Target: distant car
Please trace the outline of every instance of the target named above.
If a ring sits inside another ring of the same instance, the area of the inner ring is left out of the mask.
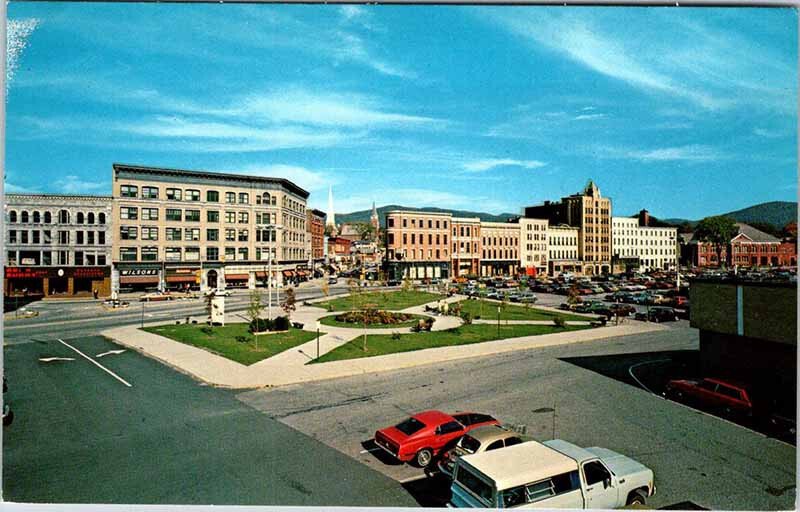
[[[668,321],[678,321],[678,314],[673,308],[667,307],[653,307],[647,312],[636,313],[635,319],[640,320],[644,320],[658,323]]]
[[[391,279],[387,281],[387,286],[399,286],[403,283],[400,280],[396,279]]]
[[[517,292],[513,292],[508,294],[508,300],[512,302],[520,302],[521,293]]]
[[[412,462],[419,467],[426,467],[444,450],[450,449],[458,439],[465,434],[483,425],[495,425],[500,423],[494,418],[486,414],[463,412],[451,415],[435,410],[421,412],[393,426],[376,431],[374,438],[376,445],[401,462]]]
[[[699,380],[691,379],[670,380],[665,386],[665,396],[673,400],[686,402],[725,413],[748,417],[752,415],[752,403],[747,388],[742,384],[715,378],[704,378]]]
[[[626,317],[636,313],[636,308],[628,304],[613,304],[608,306],[614,315],[622,317]]]
[[[452,479],[454,466],[461,456],[485,452],[519,444],[525,441],[521,435],[500,425],[485,425],[477,428],[462,437],[453,448],[444,453],[437,465],[440,472],[447,477]]]
[[[524,303],[530,303],[530,304],[534,303],[538,300],[536,295],[532,293],[528,292],[525,292],[520,294],[519,298],[519,302]]]
[[[338,278],[334,276],[328,278],[328,284],[337,284],[338,282]]]
[[[209,295],[220,296],[228,297],[232,295],[232,291],[225,289],[227,290],[210,289],[203,294],[207,296]]]

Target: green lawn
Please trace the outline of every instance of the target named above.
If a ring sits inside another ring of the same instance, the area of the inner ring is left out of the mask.
[[[361,309],[362,305],[367,304],[374,305],[375,309],[390,310],[394,311],[435,301],[443,297],[442,295],[434,293],[415,291],[399,291],[392,291],[363,292],[356,295],[355,304],[352,296],[342,297],[325,302],[313,304],[316,306],[326,308],[330,304],[333,311],[345,311],[355,309]]]
[[[392,339],[392,335],[367,335],[367,351],[363,351],[363,337],[359,337],[323,355],[317,360],[306,364],[377,356],[423,349],[485,342],[494,340],[579,330],[589,328],[588,326],[568,326],[561,328],[548,325],[500,325],[499,335],[497,325],[479,324],[466,325],[454,330],[400,334],[400,339]]]
[[[419,320],[426,317],[419,315],[412,315],[412,318],[405,322],[394,324],[380,324],[382,323],[367,324],[366,327],[368,329],[387,328],[385,329],[410,327],[418,323]],[[320,319],[321,324],[335,327],[358,328],[362,328],[365,326],[360,323],[354,323],[340,322],[335,319],[336,315],[329,315]]]
[[[552,320],[557,317],[570,321],[585,321],[592,320],[589,318],[566,313],[557,313],[537,308],[532,305],[528,308],[524,306],[515,304],[508,303],[501,312],[500,316],[501,320]],[[481,319],[496,320],[498,303],[484,300],[465,300],[459,302],[462,306],[462,311],[469,311],[473,316],[480,315]]]
[[[192,324],[168,325],[143,328],[145,331],[167,337],[176,341],[201,348],[245,365],[252,364],[309,341],[316,337],[317,333],[296,329],[292,329],[285,333],[263,335],[256,337],[249,333],[247,323],[237,323],[214,327],[210,336],[200,330],[204,325]],[[240,342],[236,340],[236,336],[247,336],[248,342]]]

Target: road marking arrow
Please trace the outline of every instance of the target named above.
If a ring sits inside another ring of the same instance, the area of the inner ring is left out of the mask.
[[[42,362],[65,361],[72,361],[76,360],[74,358],[62,357],[48,357],[46,358],[39,358],[39,361]]]
[[[116,354],[120,354],[126,351],[125,349],[120,349],[118,350],[112,350],[102,353],[96,355],[95,357],[99,358],[108,355]]]

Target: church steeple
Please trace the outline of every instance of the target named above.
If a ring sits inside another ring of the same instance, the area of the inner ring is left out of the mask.
[[[378,214],[375,204],[374,200],[373,203],[372,210],[370,218],[370,223],[373,227],[375,230],[376,237],[379,231],[380,225]]]

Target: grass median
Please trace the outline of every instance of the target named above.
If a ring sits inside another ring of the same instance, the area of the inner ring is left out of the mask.
[[[373,334],[367,336],[367,351],[363,350],[364,342],[361,336],[323,355],[317,360],[310,362],[309,364],[377,356],[425,349],[485,342],[495,340],[581,330],[590,326],[573,326],[557,327],[553,325],[501,325],[499,331],[497,325],[481,324],[472,324],[444,331],[398,334],[395,338],[390,334]]]
[[[586,317],[565,313],[558,313],[538,308],[532,305],[528,307],[509,303],[505,307],[501,309],[500,320],[552,320],[558,317],[562,318],[566,321],[587,321],[592,319]],[[479,316],[483,319],[488,320],[497,320],[497,308],[501,303],[478,299],[480,300],[464,300],[459,302],[462,307],[462,311],[469,311],[474,317]]]
[[[360,309],[366,304],[374,305],[374,309],[387,310],[399,310],[432,302],[444,298],[443,295],[434,293],[415,291],[399,291],[392,291],[364,292],[356,294],[355,301],[352,295],[345,297],[341,297],[328,301],[314,304],[314,306],[325,308],[330,307],[332,311],[345,311],[353,309]]]
[[[196,324],[166,325],[143,328],[148,332],[169,338],[176,341],[197,347],[245,365],[250,365],[312,340],[317,336],[316,332],[305,331],[298,329],[290,329],[289,331],[262,335],[257,337],[248,332],[248,323],[235,323],[222,326],[213,327],[210,332],[203,330],[204,325]],[[241,336],[242,342],[236,339]]]

